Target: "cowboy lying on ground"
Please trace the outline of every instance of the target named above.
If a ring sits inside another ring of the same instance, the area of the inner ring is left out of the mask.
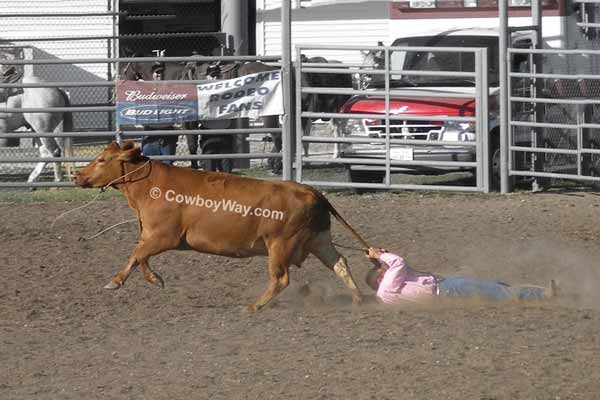
[[[494,301],[517,300],[542,300],[556,296],[556,284],[553,279],[548,287],[525,285],[514,286],[498,281],[471,279],[460,277],[444,277],[425,272],[416,271],[409,266],[403,258],[386,250],[370,247],[367,256],[375,266],[367,273],[366,282],[376,293],[377,300],[386,304],[406,304],[406,302],[426,302],[438,297],[455,298],[477,298]]]

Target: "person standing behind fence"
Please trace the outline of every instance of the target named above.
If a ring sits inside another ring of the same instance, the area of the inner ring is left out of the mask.
[[[163,136],[144,136],[142,140],[142,155],[147,156],[176,155],[177,142],[178,136],[175,135]],[[152,67],[153,80],[163,80],[164,72],[164,63],[157,62]],[[172,124],[155,124],[144,126],[144,130],[148,131],[165,130],[169,130],[174,128]],[[168,164],[172,164],[174,162],[170,160],[166,160],[162,161]]]

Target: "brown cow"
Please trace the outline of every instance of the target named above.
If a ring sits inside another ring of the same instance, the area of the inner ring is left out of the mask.
[[[332,243],[330,228],[330,212],[356,236],[360,238],[335,210],[323,195],[311,187],[293,182],[274,182],[248,178],[222,173],[207,172],[167,165],[158,161],[152,161],[142,156],[139,148],[129,142],[120,147],[116,142],[108,146],[99,156],[76,175],[75,182],[79,186],[96,188],[115,187],[124,194],[130,207],[136,212],[140,230],[140,239],[125,267],[114,276],[104,288],[117,289],[122,286],[134,268],[139,264],[147,282],[163,287],[163,279],[149,268],[148,261],[150,257],[171,249],[188,250],[237,258],[269,255],[269,287],[249,309],[256,312],[289,285],[289,265],[299,266],[311,253],[338,275],[352,292],[354,302],[359,304],[363,298],[352,277],[345,258],[337,252]]]

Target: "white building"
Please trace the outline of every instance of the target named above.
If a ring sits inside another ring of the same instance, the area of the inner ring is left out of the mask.
[[[348,45],[375,46],[379,40],[385,45],[390,45],[396,38],[428,33],[433,27],[436,31],[478,27],[485,28],[498,28],[498,9],[496,0],[405,0],[389,1],[367,0],[292,0],[292,45]],[[584,37],[580,28],[575,24],[582,18],[572,9],[570,0],[543,0],[543,36],[551,47],[583,47],[598,46]],[[281,8],[281,0],[256,0],[256,47],[258,55],[275,55],[281,53]],[[510,25],[515,26],[531,25],[530,0],[508,0],[510,4]],[[318,55],[354,63],[361,61],[359,53],[342,52],[338,53],[328,51]]]

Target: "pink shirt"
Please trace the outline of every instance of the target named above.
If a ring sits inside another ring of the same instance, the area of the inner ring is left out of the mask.
[[[377,293],[377,297],[383,302],[387,304],[400,304],[408,301],[415,302],[432,299],[437,293],[437,280],[433,275],[419,273],[410,268],[402,257],[391,253],[385,253],[381,255],[379,260],[387,269],[380,283]]]

